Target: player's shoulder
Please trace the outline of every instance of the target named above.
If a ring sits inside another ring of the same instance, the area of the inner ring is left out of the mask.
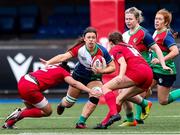
[[[143,32],[142,33],[151,35],[148,29],[147,29],[142,26],[140,26],[139,31]]]
[[[129,35],[129,30],[126,31],[122,34],[123,38]]]
[[[106,48],[100,44],[98,42],[97,45],[98,49],[100,49],[103,53],[108,52]]]

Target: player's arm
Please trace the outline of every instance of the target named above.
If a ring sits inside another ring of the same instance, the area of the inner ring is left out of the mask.
[[[175,58],[179,53],[179,51],[176,45],[174,45],[169,48],[170,52],[164,57],[165,61],[168,60]]]
[[[103,69],[102,70],[102,74],[107,74],[111,73],[115,71],[115,64],[113,59],[108,65],[107,63],[107,67]]]
[[[64,79],[66,83],[67,83],[73,87],[74,87],[81,90],[85,91],[91,94],[96,96],[100,96],[102,93],[100,91],[92,90],[91,89],[87,87],[83,84],[81,82],[77,81],[70,76],[66,76]]]
[[[118,59],[118,63],[120,64],[120,68],[119,77],[121,78],[125,75],[127,67],[127,64],[123,56]]]
[[[160,61],[160,63],[164,70],[169,70],[170,72],[172,72],[172,69],[167,66],[166,67],[165,60],[164,60],[164,57],[163,54],[161,50],[157,44],[155,44],[151,46],[151,49],[155,51],[158,57],[158,59]],[[156,64],[156,61],[153,61],[153,60],[151,61],[152,63]],[[155,59],[154,59],[155,60]]]
[[[57,55],[52,58],[48,60],[43,60],[45,59],[40,58],[40,60],[45,66],[59,63],[67,60],[71,58],[72,58],[72,54],[69,52],[65,52],[67,53]]]

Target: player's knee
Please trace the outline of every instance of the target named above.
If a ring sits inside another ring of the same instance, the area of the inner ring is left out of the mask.
[[[69,108],[73,106],[77,100],[77,99],[67,94],[66,97],[65,96],[62,100],[62,106],[67,107],[65,108]]]
[[[89,100],[90,102],[96,105],[98,104],[99,100],[97,97],[90,97]]]
[[[52,114],[52,110],[49,110],[44,112],[44,116],[47,117],[51,115]]]
[[[159,100],[159,103],[162,105],[167,105],[168,103],[168,101],[164,100]]]

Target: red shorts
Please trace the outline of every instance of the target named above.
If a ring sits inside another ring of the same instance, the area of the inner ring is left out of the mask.
[[[139,88],[146,90],[149,90],[147,89],[151,86],[153,78],[153,73],[151,68],[147,65],[143,64],[138,64],[140,65],[137,65],[130,69],[127,69],[126,74],[127,78],[128,77],[136,83]]]
[[[22,77],[19,82],[18,85],[18,91],[20,95],[21,98],[27,102],[31,104],[36,104],[40,102],[44,99],[44,97],[39,88],[38,85],[35,84],[29,81],[28,81],[23,77]]]

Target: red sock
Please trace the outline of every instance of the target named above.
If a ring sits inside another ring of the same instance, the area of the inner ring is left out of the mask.
[[[111,115],[110,111],[106,116],[101,123],[103,125],[104,125],[108,122]],[[121,110],[121,106],[120,106],[116,104],[118,114]]]
[[[8,120],[7,123],[8,126],[13,126],[16,122],[16,120]]]
[[[105,125],[109,120],[111,115],[110,110],[109,112],[106,116],[101,123],[103,125]]]
[[[117,104],[116,103],[117,112],[119,113],[121,110],[121,106]]]
[[[114,115],[117,114],[116,102],[116,98],[113,92],[109,92],[104,95],[104,96],[107,104],[110,112],[109,111],[110,115]]]
[[[42,117],[43,115],[41,112],[41,110],[37,108],[33,108],[29,109],[26,109],[22,111],[19,117],[19,119],[22,119],[26,117]]]

